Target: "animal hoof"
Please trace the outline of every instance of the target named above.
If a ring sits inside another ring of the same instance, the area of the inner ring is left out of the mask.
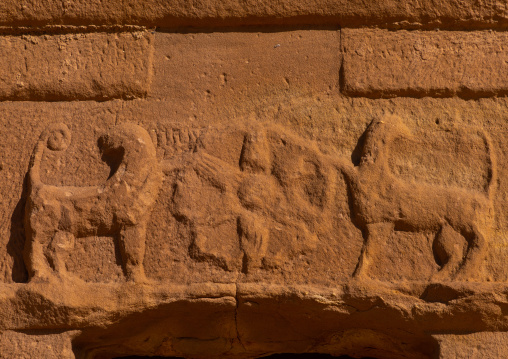
[[[432,276],[430,280],[432,282],[437,282],[441,283],[444,282],[448,282],[452,281],[453,277],[450,271],[445,270],[441,270]]]
[[[139,273],[135,274],[134,273],[127,276],[127,280],[128,282],[132,282],[138,284],[144,284],[148,285],[155,284],[155,281],[146,277],[147,276],[143,273]]]
[[[37,274],[35,275],[29,279],[29,283],[38,284],[51,282],[55,278],[53,277],[54,276]]]

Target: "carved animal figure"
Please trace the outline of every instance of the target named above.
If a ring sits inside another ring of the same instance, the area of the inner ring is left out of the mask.
[[[100,137],[98,144],[104,161],[111,166],[112,174],[102,185],[86,187],[56,186],[46,184],[41,181],[41,162],[44,151],[63,151],[69,146],[71,139],[70,131],[65,124],[58,124],[51,127],[41,135],[33,154],[28,175],[29,195],[27,201],[25,216],[25,225],[27,237],[24,254],[26,264],[31,280],[47,280],[56,274],[62,276],[67,272],[61,255],[73,245],[74,238],[90,236],[114,236],[118,242],[123,264],[123,268],[127,279],[135,281],[145,281],[143,262],[145,247],[145,233],[150,208],[155,202],[162,180],[162,173],[156,158],[155,149],[147,132],[139,126],[132,124],[123,124],[116,127],[113,132]]]
[[[399,179],[390,171],[388,162],[390,145],[396,138],[405,137],[417,141],[397,117],[387,116],[381,120],[374,120],[366,131],[361,161],[358,167],[339,161],[338,166],[345,175],[349,186],[353,219],[356,225],[363,230],[365,241],[355,275],[361,277],[365,276],[375,252],[383,250],[382,245],[376,242],[376,238],[387,238],[395,228],[410,231],[419,231],[426,230],[438,232],[433,248],[435,256],[442,267],[434,279],[443,279],[447,278],[464,279],[472,278],[484,257],[487,241],[493,227],[494,211],[492,200],[497,181],[496,159],[491,141],[487,135],[482,133],[489,152],[490,164],[489,183],[485,193],[470,191],[459,188],[444,187],[412,183]],[[456,233],[462,235],[468,243],[465,255],[459,246],[454,245],[453,241],[457,238]]]
[[[284,133],[280,128],[251,123],[249,130],[239,129],[222,129],[218,133],[211,130],[196,141],[196,145],[191,152],[177,156],[163,162],[166,172],[174,173],[175,181],[172,211],[175,216],[191,225],[193,238],[189,253],[193,259],[214,263],[227,271],[241,266],[244,273],[263,266],[271,232],[292,232],[299,248],[316,248],[318,241],[315,229],[325,227],[330,222],[327,215],[331,210],[331,201],[327,197],[333,182],[331,172],[336,172],[335,168],[322,162],[317,148],[313,148],[304,141]],[[225,140],[217,140],[221,135],[230,138],[234,136],[244,138],[240,152],[233,152],[236,166],[214,155],[213,146],[209,146],[207,142],[223,144]],[[213,142],[205,136],[214,136]],[[234,243],[237,245],[228,247],[227,243]]]

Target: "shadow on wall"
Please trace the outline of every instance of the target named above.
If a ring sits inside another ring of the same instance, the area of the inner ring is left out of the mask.
[[[12,266],[12,273],[11,278],[14,283],[24,283],[28,281],[28,274],[24,263],[23,252],[25,241],[24,218],[25,207],[27,195],[27,175],[26,175],[23,182],[23,188],[20,199],[15,208],[11,217],[10,237],[7,246],[7,252],[12,258],[13,263]]]

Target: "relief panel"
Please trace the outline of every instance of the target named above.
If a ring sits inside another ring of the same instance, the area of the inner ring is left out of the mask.
[[[168,258],[178,257],[176,248],[169,249],[174,238],[188,248],[188,255],[194,260],[214,267],[229,272],[239,272],[249,276],[280,281],[286,276],[303,276],[307,282],[318,272],[327,272],[327,277],[316,280],[326,284],[349,278],[353,272],[361,246],[361,234],[349,220],[346,189],[343,177],[318,149],[282,128],[266,124],[250,124],[251,129],[241,126],[223,126],[203,128],[176,128],[170,125],[158,129],[158,141],[165,153],[161,166],[166,174],[164,206],[155,212],[169,211],[173,217],[171,237],[153,238],[155,243],[175,253],[171,256],[164,250]],[[161,268],[154,268],[154,275],[161,279]],[[328,252],[330,262],[319,259]],[[189,236],[189,242],[180,240]],[[292,174],[294,167],[300,170]],[[293,275],[288,269],[293,267]]]
[[[204,358],[266,355],[277,352],[346,354],[354,356],[436,358],[492,352],[502,356],[507,309],[508,201],[505,86],[502,32],[428,31],[392,31],[376,29],[337,29],[336,22],[331,27],[211,29],[157,29],[157,33],[131,26],[48,27],[46,33],[17,29],[25,35],[0,35],[5,53],[0,54],[0,109],[0,189],[0,250],[5,253],[0,258],[0,354],[104,358],[134,355],[159,355]],[[123,13],[105,13],[98,24],[142,10],[148,18],[153,4],[135,5]],[[49,5],[39,19],[43,23],[59,5]],[[171,24],[172,17],[134,21]],[[201,21],[237,21],[216,14]],[[87,18],[83,14],[61,19],[65,23]],[[69,15],[81,6],[77,3],[68,8]]]
[[[41,136],[31,161],[28,202],[26,208],[27,235],[25,258],[30,277],[48,277],[54,273],[79,272],[71,254],[79,250],[96,257],[102,271],[92,281],[117,281],[122,270],[131,279],[144,281],[143,262],[146,256],[149,276],[155,280],[186,281],[180,272],[196,275],[201,280],[233,279],[242,274],[245,280],[285,281],[294,276],[303,281],[330,285],[353,278],[375,278],[383,280],[484,280],[490,276],[485,262],[493,248],[497,248],[494,197],[498,184],[497,154],[490,136],[483,130],[464,127],[427,136],[421,131],[410,131],[398,116],[388,115],[372,121],[359,141],[360,155],[358,165],[338,154],[324,153],[315,142],[306,140],[279,126],[255,121],[248,126],[188,127],[170,124],[159,126],[152,136],[136,125],[121,124],[98,139],[101,156],[112,172],[104,184],[81,187],[46,184],[41,177],[42,160],[66,149],[71,141],[70,130],[62,124],[49,129]],[[435,163],[448,162],[455,150],[461,146],[470,150],[466,158],[450,164],[452,174],[436,184]],[[422,160],[420,151],[426,151],[430,154]],[[145,254],[146,230],[150,233]],[[411,153],[401,153],[399,149],[413,149]],[[152,206],[157,213],[150,219]],[[151,139],[156,140],[158,156]],[[464,173],[468,166],[475,170]]]
[[[226,271],[240,271],[252,278],[265,275],[274,280],[278,275],[291,276],[290,272],[330,273],[330,267],[335,273],[333,281],[369,277],[387,280],[481,280],[486,278],[485,264],[496,230],[493,198],[498,184],[498,168],[496,151],[489,134],[470,126],[432,133],[409,130],[398,117],[389,115],[372,121],[359,142],[360,159],[358,167],[342,156],[322,152],[315,143],[303,140],[286,129],[268,124],[251,123],[249,129],[231,127],[203,128],[159,129],[158,138],[165,151],[162,166],[167,176],[165,186],[173,187],[166,209],[180,225],[186,228],[190,257],[200,262],[207,262]],[[331,248],[323,268],[315,259]],[[465,155],[449,162],[455,152],[463,148]],[[411,149],[410,153],[400,153],[405,149]],[[443,163],[447,164],[448,171],[442,168]],[[362,251],[358,246],[364,242]]]

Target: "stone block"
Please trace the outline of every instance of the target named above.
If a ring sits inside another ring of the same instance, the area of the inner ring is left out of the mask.
[[[117,98],[129,99],[145,97],[149,91],[152,71],[153,43],[153,35],[147,31],[108,33],[107,32],[89,33],[7,35],[0,38],[0,100],[64,101],[77,100],[95,100],[102,101]]]
[[[473,98],[493,96],[503,96],[508,93],[508,56],[506,50],[508,35],[503,32],[481,31],[470,32],[458,31],[397,31],[362,29],[343,29],[342,34],[342,48],[344,53],[343,72],[343,92],[349,96],[384,97],[409,96],[414,97],[432,96],[437,97],[461,96],[467,98]]]

